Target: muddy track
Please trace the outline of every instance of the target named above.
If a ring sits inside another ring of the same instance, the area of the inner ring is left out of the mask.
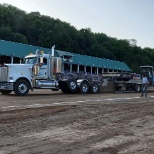
[[[122,153],[131,154],[137,153],[142,154],[154,154],[154,107],[153,96],[146,98],[139,98],[137,94],[123,94],[117,95],[113,94],[101,95],[62,95],[58,94],[58,98],[54,95],[42,95],[48,97],[42,98],[38,95],[27,96],[27,98],[19,98],[11,95],[7,98],[3,96],[0,96],[5,103],[0,104],[0,154],[36,154],[40,153],[45,154],[97,154],[101,153],[110,154],[124,154]],[[17,107],[13,108],[7,105],[13,105]],[[40,106],[35,103],[40,103]],[[55,104],[59,102],[59,104]]]

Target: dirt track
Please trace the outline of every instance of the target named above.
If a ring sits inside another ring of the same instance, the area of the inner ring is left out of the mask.
[[[153,154],[154,152],[154,100],[153,102],[154,93],[150,93],[147,98],[141,98],[139,93],[102,94],[90,95],[91,94],[83,95],[67,95],[60,92],[52,92],[48,90],[46,91],[39,91],[31,92],[27,97],[16,97],[13,93],[8,96],[0,95],[0,154],[36,154],[40,153],[45,154],[102,154],[125,154],[123,153],[132,154],[146,154],[144,153]]]

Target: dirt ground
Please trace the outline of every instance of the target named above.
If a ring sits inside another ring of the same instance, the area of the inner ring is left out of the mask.
[[[0,154],[153,154],[154,152],[154,93],[149,93],[147,98],[140,98],[140,93],[113,93],[91,94],[82,95],[80,94],[74,94],[70,95],[62,94],[61,91],[56,92],[52,92],[49,90],[37,90],[24,97],[16,97],[13,92],[9,96],[0,95]]]

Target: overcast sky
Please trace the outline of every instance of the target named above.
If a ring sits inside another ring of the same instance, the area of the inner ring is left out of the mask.
[[[146,47],[154,48],[154,8],[154,0],[0,0],[0,4],[5,3],[18,7],[18,8],[27,12],[38,11],[43,15],[47,15],[54,18],[58,18],[62,21],[67,22],[78,29],[85,28],[90,28],[94,32],[104,33],[109,36],[119,39],[137,39],[137,45],[143,48]]]

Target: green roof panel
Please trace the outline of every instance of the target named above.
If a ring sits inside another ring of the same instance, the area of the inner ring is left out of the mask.
[[[125,71],[132,71],[124,62],[114,61],[116,60],[111,60],[103,58],[93,57],[85,55],[82,55],[70,52],[63,51],[59,50],[54,50],[56,51],[55,54],[56,58],[58,56],[60,57],[64,55],[73,56],[73,60],[72,64],[77,64],[94,67],[98,67],[102,68],[118,70]],[[36,50],[42,50],[46,53],[51,53],[51,49],[42,47],[29,45],[18,43],[8,41],[0,40],[0,55],[5,55],[9,56],[13,55],[13,56],[22,58],[31,53],[35,54]]]

